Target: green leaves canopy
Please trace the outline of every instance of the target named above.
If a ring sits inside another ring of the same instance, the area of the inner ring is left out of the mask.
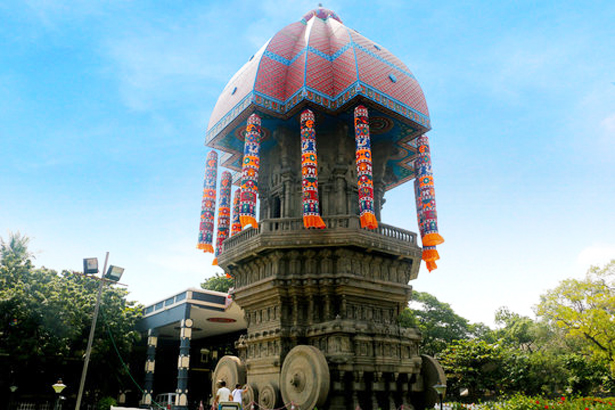
[[[234,278],[227,278],[225,275],[217,274],[216,275],[205,280],[200,286],[204,289],[211,290],[221,292],[228,292],[230,288],[234,286]]]
[[[399,320],[401,326],[406,327],[418,328],[421,332],[423,336],[423,341],[421,345],[421,352],[434,356],[438,353],[445,349],[447,345],[457,340],[466,339],[472,335],[476,327],[473,325],[469,324],[468,320],[456,314],[449,304],[441,302],[434,296],[428,293],[414,291],[413,298],[410,307],[405,309],[400,316]]]
[[[613,260],[603,268],[591,267],[587,273],[585,279],[568,279],[561,282],[559,286],[543,295],[537,309],[537,314],[552,325],[564,330],[566,337],[573,339],[581,339],[585,341],[585,347],[597,358],[607,361],[613,374],[615,374],[615,260]]]
[[[69,387],[77,388],[90,328],[99,281],[68,271],[58,272],[44,268],[34,268],[28,248],[29,238],[18,234],[10,234],[8,241],[0,240],[0,377],[20,386],[20,393],[47,391],[52,383],[60,376]],[[114,342],[122,357],[128,358],[133,345],[140,337],[133,327],[141,314],[141,307],[125,300],[127,290],[106,287],[103,292],[99,319],[94,341],[87,384],[103,391],[110,390],[115,394],[118,386],[123,380],[123,367],[113,345]]]

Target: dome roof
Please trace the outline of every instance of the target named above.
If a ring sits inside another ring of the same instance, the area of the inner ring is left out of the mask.
[[[401,127],[401,134],[393,139],[409,141],[430,129],[429,113],[423,93],[415,77],[403,62],[383,47],[344,25],[339,17],[332,11],[321,7],[306,13],[301,20],[285,27],[273,36],[231,79],[222,92],[210,117],[206,140],[207,145],[228,152],[234,159],[227,159],[226,166],[237,169],[236,163],[242,151],[242,146],[237,145],[229,135],[235,134],[248,115],[257,110],[271,119],[287,120],[297,114],[301,107],[308,104],[329,114],[335,115],[352,110],[356,99],[387,116]],[[407,180],[407,172],[400,178]]]

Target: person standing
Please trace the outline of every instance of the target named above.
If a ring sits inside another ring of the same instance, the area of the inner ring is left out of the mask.
[[[218,390],[216,394],[215,403],[217,406],[218,410],[222,409],[221,408],[221,402],[230,402],[231,392],[226,386],[226,382],[222,379],[219,383],[221,387]]]
[[[233,398],[233,402],[236,402],[240,403],[240,408],[242,408],[243,394],[247,392],[248,388],[247,384],[242,390],[240,384],[236,384],[235,388],[232,392],[231,394]]]

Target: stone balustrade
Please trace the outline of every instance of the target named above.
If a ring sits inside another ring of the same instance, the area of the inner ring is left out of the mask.
[[[377,230],[361,229],[359,217],[344,215],[337,216],[322,217],[327,227],[321,230],[309,229],[304,228],[302,218],[267,219],[260,221],[258,229],[248,228],[229,238],[224,242],[222,260],[231,254],[237,256],[237,253],[253,252],[260,248],[269,248],[301,245],[308,246],[320,246],[335,245],[354,242],[372,249],[378,249],[387,252],[406,254],[411,250],[419,249],[417,245],[417,234],[413,232],[382,223],[379,223]]]

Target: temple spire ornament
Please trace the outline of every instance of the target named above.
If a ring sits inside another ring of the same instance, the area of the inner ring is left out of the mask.
[[[206,157],[206,167],[205,172],[202,205],[198,243],[196,247],[206,253],[214,253],[213,244],[214,220],[216,197],[216,185],[217,173],[218,155],[216,151],[211,150]]]

